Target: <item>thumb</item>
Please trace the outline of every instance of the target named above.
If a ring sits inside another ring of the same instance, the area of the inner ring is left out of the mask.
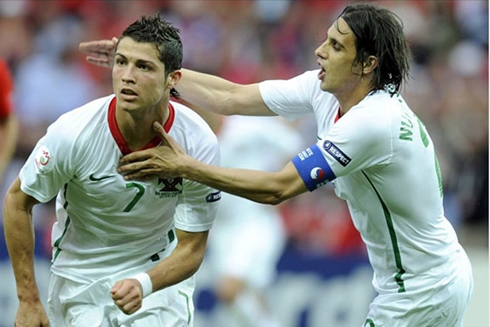
[[[157,121],[156,120],[153,124],[153,129],[163,141],[165,141],[168,143],[166,136],[166,132],[164,130],[163,126]]]

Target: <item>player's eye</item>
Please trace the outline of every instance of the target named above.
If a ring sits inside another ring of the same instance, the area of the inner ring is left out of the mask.
[[[336,42],[338,41],[332,40],[331,43],[332,48],[336,51],[340,51],[341,50],[341,46]]]

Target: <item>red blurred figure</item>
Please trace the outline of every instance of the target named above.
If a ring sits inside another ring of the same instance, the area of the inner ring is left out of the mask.
[[[13,80],[10,69],[5,61],[0,57],[0,182],[13,154],[18,134],[18,122],[13,110],[13,103],[12,99],[13,93]]]

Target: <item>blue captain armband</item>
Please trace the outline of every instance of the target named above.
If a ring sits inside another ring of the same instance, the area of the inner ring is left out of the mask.
[[[291,160],[309,191],[313,191],[318,188],[335,179],[336,177],[318,146],[315,145],[301,152]]]

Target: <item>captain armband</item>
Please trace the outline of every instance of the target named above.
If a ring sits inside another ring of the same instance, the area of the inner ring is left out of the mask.
[[[322,186],[335,179],[336,177],[318,146],[314,145],[300,153],[292,159],[292,163],[293,163],[309,191],[313,191]]]

